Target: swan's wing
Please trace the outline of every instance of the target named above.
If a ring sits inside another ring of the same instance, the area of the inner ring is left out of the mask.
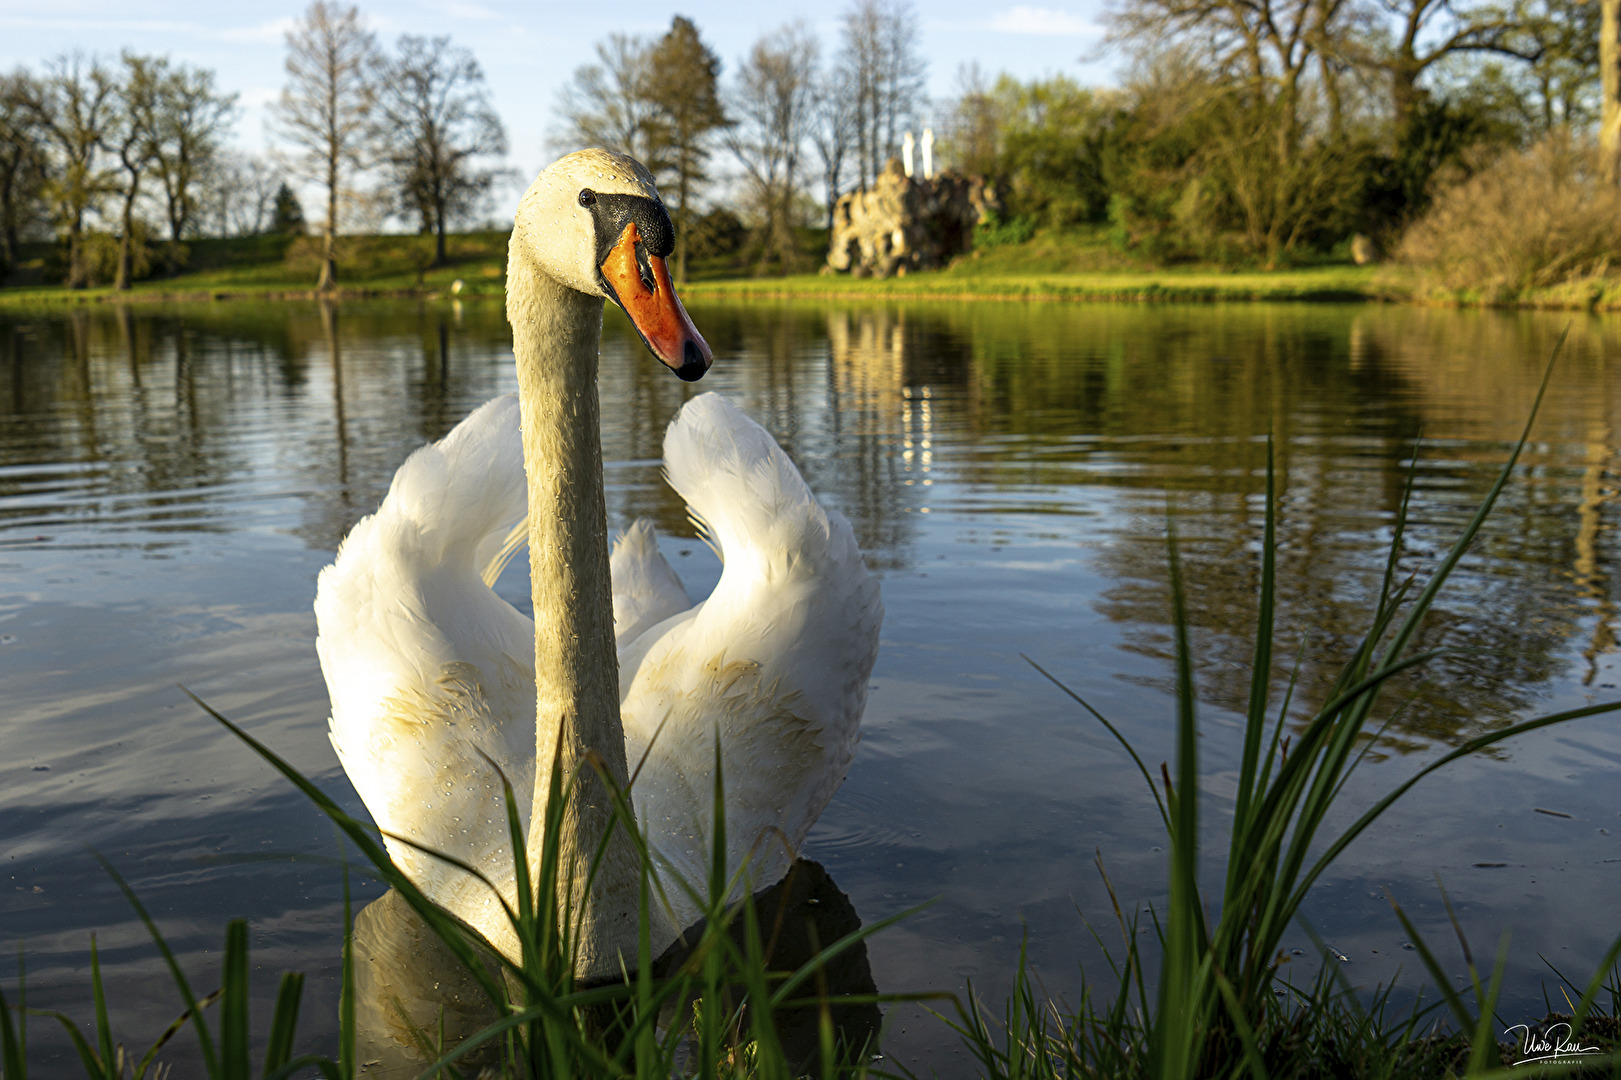
[[[520,812],[527,817],[532,795],[535,700],[532,623],[486,586],[479,573],[514,521],[524,514],[526,496],[517,401],[510,395],[485,404],[438,443],[417,450],[400,468],[379,511],[357,524],[319,579],[315,609],[318,625],[317,649],[332,703],[330,735],[341,762],[378,826],[510,879],[511,861],[499,779],[482,755],[498,763],[514,786]],[[479,915],[494,899],[464,874],[397,841],[388,842],[394,861],[427,893],[482,929],[501,924]]]
[[[845,776],[853,756],[883,615],[878,582],[866,568],[848,521],[820,507],[790,460],[767,432],[718,395],[706,394],[689,401],[669,430],[664,445],[669,480],[723,552],[725,569],[712,595],[695,608],[653,628],[621,653],[627,752],[633,770],[643,762],[632,793],[661,857],[695,885],[706,879],[713,796],[714,738],[721,738],[731,868],[752,851],[757,887],[775,880]]]
[[[621,650],[650,627],[690,608],[691,603],[678,577],[658,549],[653,523],[643,517],[633,523],[613,546],[610,561],[616,645]]]

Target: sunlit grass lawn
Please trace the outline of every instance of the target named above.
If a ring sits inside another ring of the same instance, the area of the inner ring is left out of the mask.
[[[851,278],[843,275],[799,275],[786,277],[695,281],[685,288],[689,296],[780,297],[830,297],[1101,300],[1357,300],[1381,297],[1374,267],[1330,266],[1274,271],[1224,272],[1207,268],[1040,273],[976,272],[963,268],[880,280]]]
[[[1228,300],[1354,300],[1382,296],[1376,268],[1334,264],[1277,270],[1227,271],[1209,266],[1152,268],[1115,251],[1088,233],[1041,233],[1027,243],[986,250],[948,269],[879,281],[813,273],[756,278],[736,259],[693,260],[683,293],[688,296],[845,298]],[[197,240],[188,245],[188,269],[174,275],[156,274],[122,294],[108,288],[70,290],[46,282],[42,252],[0,294],[0,304],[18,305],[133,300],[308,296],[316,278],[319,238],[254,237],[224,240]],[[354,236],[339,239],[339,284],[346,294],[448,294],[455,281],[462,281],[461,297],[502,296],[507,233],[491,231],[452,235],[447,244],[448,265],[431,269],[432,239],[424,236]]]
[[[258,236],[241,238],[196,240],[188,243],[187,268],[178,274],[155,273],[121,294],[107,287],[73,290],[45,281],[43,252],[25,263],[14,284],[0,289],[0,304],[22,305],[130,300],[280,297],[310,294],[318,275],[319,237]],[[340,237],[338,248],[340,289],[352,294],[448,293],[455,280],[464,281],[462,295],[502,295],[508,235],[505,231],[488,231],[447,236],[447,266],[430,267],[434,245],[431,237],[390,235]]]

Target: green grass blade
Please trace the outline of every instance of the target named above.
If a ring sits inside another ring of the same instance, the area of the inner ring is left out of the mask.
[[[340,993],[340,1023],[338,1071],[345,1080],[349,1080],[356,1075],[357,1067],[356,1051],[357,1013],[352,900],[349,875],[346,866],[343,881],[343,916],[344,936]]]
[[[1261,745],[1265,737],[1268,698],[1271,679],[1272,649],[1275,632],[1276,522],[1275,466],[1273,442],[1269,436],[1266,445],[1266,497],[1263,536],[1261,582],[1251,683],[1233,829],[1234,841],[1248,834],[1249,809],[1253,798]],[[1235,845],[1233,862],[1241,861],[1241,853]]]
[[[1572,709],[1512,725],[1471,739],[1425,767],[1402,783],[1367,810],[1330,845],[1302,878],[1290,900],[1292,907],[1298,908],[1308,888],[1347,846],[1404,794],[1425,777],[1453,762],[1504,740],[1549,726],[1621,710],[1621,701]]]
[[[1269,1080],[1269,1074],[1258,1046],[1255,1034],[1251,1026],[1244,1007],[1227,977],[1218,970],[1212,972],[1215,982],[1236,1032],[1252,1077],[1256,1080]]]
[[[1379,604],[1376,610],[1375,621],[1381,621],[1391,607],[1399,601],[1399,594],[1394,588],[1413,494],[1416,487],[1417,468],[1422,445],[1421,438],[1415,438],[1413,450],[1403,488],[1403,496],[1398,508],[1387,558],[1385,571],[1381,584]]]
[[[338,1064],[327,1058],[312,1054],[299,1056],[265,1075],[264,1080],[290,1080],[294,1077],[303,1074],[306,1069],[315,1068],[325,1080],[344,1080]]]
[[[103,1075],[113,1076],[116,1066],[116,1051],[106,1001],[105,991],[99,961],[99,952],[96,934],[92,933],[90,938],[91,952],[91,975],[95,1020],[95,1026]]]
[[[228,922],[222,968],[222,998],[220,1008],[220,1057],[223,1074],[229,1080],[247,1080],[250,1074],[248,1018],[249,995],[248,930],[246,920],[236,919]]]
[[[1452,987],[1444,969],[1437,960],[1427,943],[1390,892],[1386,889],[1386,897],[1429,974],[1460,1027],[1472,1042],[1475,1036],[1475,1019],[1469,1012],[1461,996]]]
[[[193,1015],[193,1011],[188,1009],[173,1021],[150,1047],[137,1065],[133,1074],[134,1080],[141,1080],[160,1050],[176,1035],[180,1032]],[[200,1008],[206,1008],[217,1002],[223,991],[217,990],[202,999],[199,1003]]]
[[[1021,657],[1041,674],[1084,709],[1105,728],[1126,751],[1135,764],[1154,800],[1168,834],[1171,827],[1168,813],[1159,793],[1158,787],[1135,749],[1117,728],[1087,701],[1030,657],[1021,653]]]
[[[1470,1075],[1474,1075],[1485,1069],[1501,1065],[1494,1034],[1495,1028],[1493,1021],[1507,963],[1510,936],[1506,931],[1500,940],[1500,945],[1484,1000],[1477,998],[1480,1003],[1479,1022],[1472,1038],[1468,1069]]]
[[[463,936],[462,930],[476,934],[434,904],[395,866],[384,848],[373,836],[373,828],[349,816],[315,785],[276,754],[183,686],[181,690],[210,716],[231,732],[309,798],[365,856],[382,880],[398,891],[412,909],[465,967],[492,1003],[500,1006],[504,1001],[503,990],[484,968],[480,957]],[[458,861],[416,845],[412,845],[463,869]]]
[[[1603,977],[1612,969],[1621,953],[1621,934],[1611,944],[1582,993],[1572,1019],[1572,1035],[1579,1033],[1581,1025],[1589,1013],[1603,983]]]
[[[27,1080],[27,1071],[25,1046],[13,1023],[11,1010],[3,991],[0,989],[0,1074],[7,1080]],[[19,1024],[24,1014],[20,1011],[23,1006],[19,1005]]]
[[[1459,538],[1413,603],[1411,610],[1392,640],[1386,654],[1390,658],[1400,657],[1438,594],[1486,521],[1510,478],[1525,447],[1528,443],[1557,362],[1570,332],[1568,323],[1557,340],[1550,356],[1520,437],[1494,484]]]
[[[712,853],[709,883],[709,905],[717,910],[725,904],[728,891],[727,858],[723,766],[719,729],[718,724],[714,731],[713,757],[714,761],[712,826]]]
[[[1169,876],[1170,906],[1150,1067],[1167,1080],[1194,1075],[1197,1041],[1206,1013],[1199,987],[1211,958],[1206,947],[1198,882],[1199,848],[1198,740],[1195,691],[1174,519],[1167,515],[1167,552],[1171,588],[1176,671],[1176,783],[1167,800],[1172,826]]]
[[[51,1011],[40,1014],[55,1019],[62,1025],[81,1060],[86,1076],[98,1080],[119,1080],[112,1072],[111,1062],[104,1064],[76,1024],[69,1017],[59,1012]]]
[[[302,972],[285,972],[282,977],[274,1010],[264,1060],[264,1072],[268,1077],[291,1060],[305,977]]]
[[[163,957],[197,1032],[206,1072],[210,1077],[219,1077],[221,1073],[219,1060],[205,1019],[202,1015],[202,1005],[195,996],[177,960],[150,915],[133,890],[107,859],[92,849],[92,854],[118,886],[146,928]]]
[[[839,955],[860,942],[888,927],[932,907],[940,899],[936,897],[865,926],[858,927],[819,951],[801,966],[773,991],[770,1001],[773,1008],[780,1008],[789,999],[790,995],[819,969],[823,968]]]

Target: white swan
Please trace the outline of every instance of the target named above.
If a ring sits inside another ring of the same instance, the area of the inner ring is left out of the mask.
[[[723,574],[710,598],[693,607],[643,521],[634,524],[613,550],[610,596],[595,383],[602,297],[621,302],[653,352],[685,379],[708,367],[708,351],[675,297],[663,264],[672,237],[646,170],[626,157],[585,150],[544,170],[522,201],[509,254],[508,306],[520,376],[520,396],[493,400],[401,467],[379,511],[356,526],[318,582],[318,650],[332,702],[331,737],[344,767],[379,827],[476,865],[512,895],[512,867],[498,780],[480,753],[497,761],[516,788],[526,823],[544,810],[546,782],[536,783],[536,758],[548,763],[561,730],[566,763],[593,749],[619,770],[636,769],[633,803],[654,847],[673,909],[653,933],[658,952],[698,913],[671,874],[700,885],[707,873],[715,737],[723,749],[730,868],[748,859],[756,888],[775,882],[850,766],[882,619],[882,602],[845,519],[822,509],[772,437],[717,394],[689,401],[665,436],[666,473],[723,556]],[[593,886],[577,974],[608,978],[635,959],[636,869],[622,855]],[[512,956],[517,948],[494,896],[470,876],[396,841],[389,852],[414,882]],[[535,623],[495,595],[489,583],[513,545],[502,542],[527,511]],[[594,851],[604,814],[586,789],[571,802],[577,851]]]

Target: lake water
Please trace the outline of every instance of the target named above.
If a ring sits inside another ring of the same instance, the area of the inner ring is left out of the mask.
[[[937,904],[871,942],[872,973],[881,991],[974,988],[999,1013],[1023,934],[1045,989],[1061,996],[1107,971],[1082,916],[1117,941],[1096,853],[1125,902],[1163,904],[1164,840],[1143,782],[1112,738],[1021,658],[1034,659],[1116,721],[1153,768],[1172,746],[1166,515],[1174,512],[1194,629],[1211,828],[1230,810],[1260,559],[1267,435],[1275,438],[1281,506],[1278,695],[1299,652],[1302,700],[1314,703],[1366,621],[1410,468],[1415,489],[1402,567],[1421,571],[1447,549],[1506,459],[1557,335],[1571,325],[1570,340],[1520,472],[1432,618],[1426,642],[1491,650],[1438,663],[1388,696],[1407,705],[1350,788],[1338,823],[1458,740],[1519,718],[1621,696],[1615,633],[1621,434],[1621,322],[1597,317],[1371,306],[695,303],[690,312],[715,349],[716,367],[697,387],[672,379],[610,313],[601,375],[610,525],[650,515],[690,593],[701,598],[720,571],[659,476],[660,436],[683,399],[704,389],[727,393],[776,435],[823,500],[847,514],[882,581],[888,614],[856,764],[806,844],[869,922],[934,896]],[[250,918],[261,1037],[278,970],[308,971],[302,1045],[330,1052],[335,1024],[343,880],[332,830],[295,792],[183,697],[183,683],[362,812],[326,741],[326,696],[314,652],[314,580],[351,524],[374,509],[403,457],[515,382],[501,307],[374,302],[325,311],[313,304],[212,305],[0,315],[0,979],[14,986],[16,944],[26,948],[30,1003],[90,1018],[89,935],[96,930],[120,1038],[143,1047],[181,1008],[147,935],[86,847],[102,852],[129,879],[198,983],[213,986],[227,917]],[[1383,895],[1389,886],[1454,971],[1464,971],[1434,883],[1442,878],[1479,956],[1513,934],[1505,1023],[1541,1016],[1548,960],[1581,982],[1621,924],[1621,718],[1601,717],[1538,733],[1426,780],[1342,857],[1305,907],[1352,984],[1417,986],[1421,972]],[[891,1017],[885,1052],[918,1069],[965,1070],[945,1028],[902,1006]],[[31,1027],[42,1074],[68,1068],[65,1041],[40,1020]],[[527,608],[527,583],[510,570],[502,593]],[[357,876],[357,907],[381,890]]]

